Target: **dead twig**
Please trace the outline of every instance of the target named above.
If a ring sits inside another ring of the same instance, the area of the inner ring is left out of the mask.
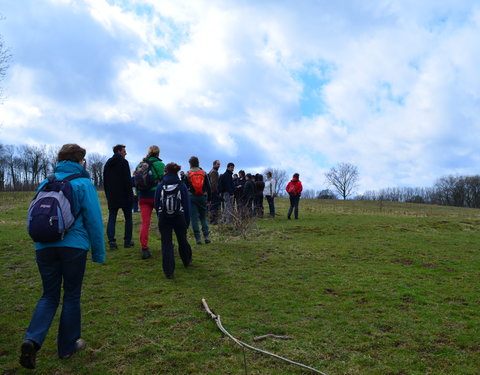
[[[292,338],[291,336],[279,335],[269,334],[265,334],[267,335],[258,336],[253,338],[253,341],[257,342],[260,341],[264,340],[268,338],[280,339],[287,340],[291,340]]]
[[[263,350],[252,346],[241,341],[232,336],[223,326],[219,315],[213,313],[209,307],[205,299],[202,299],[202,304],[209,315],[215,322],[218,328],[227,336],[240,346],[256,351],[261,353],[284,361],[289,363],[303,368],[319,374],[326,375],[326,374],[316,369],[298,362],[296,362],[286,358]]]

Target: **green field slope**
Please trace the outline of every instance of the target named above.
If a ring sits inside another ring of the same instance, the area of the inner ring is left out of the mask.
[[[152,259],[141,260],[138,236],[140,215],[134,214],[134,248],[108,252],[106,265],[88,262],[82,297],[83,337],[88,345],[86,350],[66,361],[59,361],[56,352],[57,317],[37,358],[37,374],[246,374],[309,374],[306,370],[251,351],[245,351],[246,369],[243,350],[220,332],[201,306],[202,297],[219,314],[226,329],[242,341],[318,369],[329,375],[350,374],[450,374],[480,374],[480,210],[379,202],[300,200],[300,220],[286,220],[287,200],[277,199],[278,214],[275,219],[258,219],[244,237],[228,228],[212,227],[212,244],[199,246],[192,240],[193,266],[185,270],[178,257],[174,280],[165,279],[162,272],[158,230],[151,228]],[[41,294],[41,284],[35,262],[33,246],[25,231],[25,216],[32,193],[0,193],[0,374],[24,374],[29,372],[18,365],[19,347],[36,303]],[[289,335],[291,340],[268,339],[254,343],[254,337],[266,334]],[[116,237],[122,238],[123,220],[120,214]],[[105,195],[101,192],[102,207],[106,224]]]

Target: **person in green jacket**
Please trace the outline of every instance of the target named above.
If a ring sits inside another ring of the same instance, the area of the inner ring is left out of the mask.
[[[163,179],[165,166],[159,157],[160,149],[157,145],[153,145],[148,148],[146,157],[142,161],[151,163],[151,168],[152,176],[156,184],[151,188],[147,190],[141,190],[137,189],[137,192],[141,214],[141,218],[140,241],[142,249],[141,254],[142,259],[147,259],[151,257],[148,245],[149,229],[150,228],[151,216],[154,206],[154,197],[157,185]]]

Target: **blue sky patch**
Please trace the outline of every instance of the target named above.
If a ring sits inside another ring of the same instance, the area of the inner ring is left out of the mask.
[[[294,78],[301,83],[303,89],[299,104],[301,116],[309,118],[326,113],[327,107],[323,97],[323,88],[330,80],[331,71],[334,67],[333,64],[323,61],[306,63],[302,69],[293,73]]]

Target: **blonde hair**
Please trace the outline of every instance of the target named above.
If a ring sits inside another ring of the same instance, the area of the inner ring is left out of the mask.
[[[160,153],[160,148],[158,146],[154,145],[153,145],[149,147],[147,151],[147,155],[145,159],[147,159],[152,156],[158,157]]]

